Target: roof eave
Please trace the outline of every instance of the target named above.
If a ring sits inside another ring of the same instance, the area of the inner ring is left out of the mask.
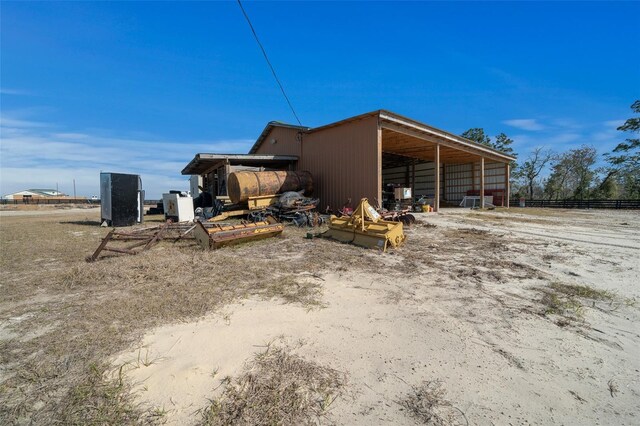
[[[191,161],[182,169],[181,174],[186,175],[202,174],[203,170],[199,170],[199,164],[203,162],[208,162],[207,170],[214,168],[214,166],[225,164],[225,162],[231,161],[231,164],[235,163],[249,165],[257,163],[266,165],[272,163],[291,163],[299,160],[299,156],[285,155],[274,155],[268,154],[264,155],[258,154],[226,154],[204,153],[197,153]]]
[[[508,162],[516,160],[516,157],[511,156],[493,148],[483,145],[471,140],[434,127],[386,110],[380,110],[379,115],[380,119],[395,122],[418,130],[456,143],[460,143],[469,147],[483,152],[493,157],[498,157]]]

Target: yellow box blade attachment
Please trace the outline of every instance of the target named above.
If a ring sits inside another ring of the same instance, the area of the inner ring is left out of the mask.
[[[377,248],[385,251],[389,246],[396,248],[403,244],[406,239],[403,230],[403,224],[400,222],[393,222],[382,220],[380,216],[373,207],[369,204],[367,199],[363,198],[353,214],[349,217],[339,217],[331,216],[328,230],[322,235],[343,242],[352,243],[356,245],[368,248]]]

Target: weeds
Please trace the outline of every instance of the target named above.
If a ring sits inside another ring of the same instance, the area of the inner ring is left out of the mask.
[[[193,320],[242,298],[257,297],[314,308],[322,307],[322,280],[314,278],[339,261],[351,271],[380,264],[382,257],[367,253],[360,248],[317,239],[311,242],[303,239],[304,231],[288,227],[287,236],[206,253],[186,240],[178,244],[163,242],[150,251],[134,256],[116,256],[87,265],[83,258],[93,251],[107,230],[69,222],[75,216],[65,216],[65,224],[55,217],[4,217],[0,227],[0,276],[3,298],[0,302],[0,321],[17,318],[4,335],[13,337],[0,341],[0,360],[4,367],[0,389],[0,423],[7,424],[30,421],[38,424],[73,423],[82,416],[85,423],[112,424],[135,422],[150,415],[134,404],[126,403],[127,389],[116,386],[106,378],[102,383],[90,367],[104,362],[140,339],[145,330],[164,323]],[[142,352],[138,361],[139,365],[148,365],[156,360]],[[87,236],[69,241],[69,235],[80,228]],[[29,340],[18,338],[44,329]],[[299,271],[305,271],[309,276],[302,276]]]
[[[582,318],[583,312],[583,305],[578,301],[570,297],[567,297],[555,292],[548,291],[544,293],[540,301],[544,308],[544,314],[546,315],[553,314],[562,316],[571,315],[577,318]]]
[[[158,359],[154,358],[153,359],[149,357],[149,351],[150,350],[146,349],[144,357],[141,356],[141,349],[139,349],[138,352],[137,362],[136,367],[139,368],[141,364],[145,367],[147,367],[155,363]]]
[[[316,423],[319,418],[325,415],[333,402],[340,394],[340,389],[344,386],[345,380],[342,374],[334,370],[306,360],[292,353],[290,348],[270,345],[267,350],[257,355],[245,367],[245,371],[237,378],[228,380],[220,397],[211,400],[211,405],[202,411],[201,425],[274,425],[279,424],[292,425]]]
[[[108,364],[102,364],[91,364],[80,382],[73,386],[67,394],[64,403],[59,406],[58,418],[61,424],[86,424],[89,420],[93,424],[162,424],[162,418],[155,409],[146,415],[130,396],[130,389],[120,375],[118,378],[106,379]],[[43,419],[36,417],[36,422],[47,422]]]
[[[577,319],[582,319],[584,315],[584,309],[583,300],[591,300],[593,304],[596,301],[611,301],[614,296],[611,292],[594,288],[586,285],[570,284],[559,282],[553,282],[548,287],[541,289],[542,295],[540,302],[543,307],[543,314],[548,315],[552,314]],[[557,325],[566,326],[567,322],[562,322]]]
[[[266,284],[263,291],[264,296],[269,298],[274,297],[278,297],[283,299],[289,303],[299,303],[309,308],[321,306],[320,298],[321,294],[321,285],[317,282],[311,282],[308,280],[301,280],[298,276],[286,275],[269,280]]]
[[[423,424],[435,426],[445,426],[459,424],[456,420],[453,410],[458,410],[460,414],[464,417],[466,424],[466,416],[445,399],[446,392],[442,387],[441,381],[425,381],[421,385],[412,387],[411,392],[404,397],[399,403],[414,418],[418,421]]]
[[[569,297],[577,297],[594,300],[609,300],[613,299],[613,294],[605,290],[596,289],[587,285],[569,284],[559,282],[555,282],[550,285],[552,289]]]

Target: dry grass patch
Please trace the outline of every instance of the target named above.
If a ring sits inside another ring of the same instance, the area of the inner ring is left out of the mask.
[[[88,389],[97,385],[93,367],[140,338],[144,330],[162,323],[194,319],[235,300],[251,296],[279,299],[287,303],[297,303],[311,308],[319,306],[322,293],[320,281],[299,277],[299,265],[295,261],[276,270],[269,268],[268,261],[256,259],[250,251],[263,250],[263,246],[253,245],[244,252],[240,249],[212,253],[189,247],[178,249],[166,247],[137,256],[115,258],[93,264],[75,265],[50,276],[47,291],[64,296],[37,306],[26,304],[16,309],[23,319],[13,325],[12,331],[20,335],[39,329],[52,322],[60,325],[42,336],[26,341],[16,338],[2,342],[6,348],[2,361],[15,364],[14,375],[4,382],[0,416],[16,420],[25,416],[47,423],[74,413],[101,422],[102,414],[94,409],[91,401],[95,392],[82,392],[87,398],[64,396],[64,390]],[[119,394],[111,392],[113,405],[119,406]],[[77,406],[64,401],[72,400]]]
[[[585,285],[574,284],[570,284],[559,282],[553,282],[547,287],[538,289],[542,294],[539,301],[543,308],[542,314],[547,315],[558,315],[570,320],[582,319],[584,315],[585,302],[590,301],[593,307],[596,301],[613,301],[614,295],[610,292]],[[562,325],[568,325],[564,322],[561,322]]]
[[[125,385],[97,379],[106,368],[106,360],[138,341],[149,328],[178,321],[191,321],[242,298],[255,297],[302,305],[310,309],[322,308],[322,274],[340,264],[352,271],[383,266],[384,257],[361,248],[318,239],[305,240],[306,230],[287,227],[283,236],[213,251],[204,251],[188,240],[175,243],[164,241],[149,251],[135,256],[112,256],[88,264],[83,259],[94,250],[108,229],[94,226],[95,217],[81,213],[62,216],[15,217],[3,218],[0,224],[0,279],[0,290],[3,295],[0,305],[0,348],[0,424],[25,423],[43,424],[74,423],[81,418],[83,423],[112,424],[146,422],[157,418],[157,412],[145,412],[128,401],[128,390]]]
[[[108,366],[105,362],[100,365],[92,365],[85,380],[72,387],[64,401],[65,406],[61,411],[59,422],[66,425],[96,424],[109,425],[139,424],[154,425],[164,423],[164,413],[160,410],[156,409],[148,411],[141,409],[139,405],[133,402],[130,386],[123,378],[121,373],[118,378],[105,379],[108,375]]]
[[[441,381],[426,381],[418,386],[414,386],[411,391],[400,400],[399,404],[406,410],[409,415],[422,424],[437,426],[462,425],[469,424],[464,413],[455,407],[445,398],[446,392],[442,387]]]
[[[583,305],[578,301],[572,298],[566,297],[551,291],[544,291],[540,301],[543,307],[543,314],[546,315],[553,314],[568,317],[572,317],[575,319],[582,318],[583,314]]]
[[[226,380],[226,385],[220,397],[213,399],[208,407],[202,411],[201,425],[286,425],[317,424],[319,418],[326,415],[333,401],[338,397],[345,382],[344,375],[335,370],[304,359],[292,352],[291,348],[270,345],[267,350],[257,355],[245,366],[245,370],[239,377]]]
[[[559,282],[555,282],[550,285],[552,289],[569,297],[577,297],[594,300],[613,300],[613,293],[603,290],[597,289],[591,286],[575,284],[568,284]]]
[[[484,213],[471,213],[466,216],[475,219],[480,219],[484,221],[492,221],[493,224],[500,226],[509,225],[512,223],[539,224],[556,226],[560,224],[557,220],[552,220],[558,216],[553,215],[548,215],[549,219],[543,219],[543,218],[534,216],[532,217],[509,215],[500,215]],[[526,215],[528,214],[522,211],[521,215]],[[544,217],[547,215],[539,215]]]

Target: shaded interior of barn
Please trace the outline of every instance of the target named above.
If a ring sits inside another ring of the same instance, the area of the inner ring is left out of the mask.
[[[466,196],[480,195],[481,184],[482,156],[456,148],[439,145],[439,177],[435,174],[438,139],[426,136],[419,137],[384,128],[382,132],[382,171],[381,169],[383,197],[388,199],[393,196],[392,187],[403,186],[411,189],[413,197],[424,197],[428,199],[434,199],[436,195],[436,181],[439,180],[439,196],[441,206],[458,206],[461,200]],[[503,205],[508,172],[505,163],[484,158],[484,193],[493,196],[493,204]]]

